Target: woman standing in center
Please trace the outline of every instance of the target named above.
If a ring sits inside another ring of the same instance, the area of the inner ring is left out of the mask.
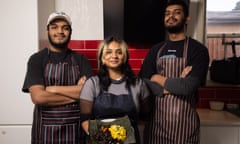
[[[140,144],[140,140],[139,133],[137,126],[137,121],[139,117],[140,107],[141,111],[148,100],[149,92],[144,82],[135,75],[132,70],[130,66],[128,61],[129,57],[129,52],[126,43],[122,40],[115,37],[109,37],[102,42],[99,46],[98,51],[98,66],[99,70],[97,75],[92,77],[87,80],[81,92],[80,97],[80,105],[81,111],[82,125],[87,134],[89,131],[89,119],[99,119],[118,118],[127,115],[130,120],[135,132],[136,143]],[[111,101],[108,100],[111,99]]]

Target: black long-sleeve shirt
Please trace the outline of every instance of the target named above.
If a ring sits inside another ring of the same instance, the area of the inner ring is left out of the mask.
[[[177,95],[187,95],[196,94],[199,87],[201,85],[205,84],[207,72],[208,72],[209,58],[208,49],[203,45],[199,42],[189,37],[189,41],[187,55],[187,61],[186,66],[192,66],[192,70],[191,71],[186,78],[170,78],[172,77],[167,78],[167,79],[163,88],[167,89],[168,91]],[[156,62],[157,58],[157,54],[159,50],[165,42],[160,42],[162,43],[157,44],[151,48],[145,59],[143,63],[140,71],[139,74],[140,77],[150,79],[153,74],[157,74],[157,64]],[[166,41],[166,45],[162,51],[161,56],[173,55],[177,57],[183,57],[184,40],[180,40],[182,41]]]

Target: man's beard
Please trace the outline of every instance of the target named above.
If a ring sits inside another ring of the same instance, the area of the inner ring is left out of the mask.
[[[169,33],[179,33],[184,31],[185,24],[185,20],[182,20],[181,22],[174,26],[166,26],[165,24],[165,27]]]
[[[50,44],[56,48],[61,50],[64,49],[68,47],[68,43],[70,42],[71,36],[69,36],[67,40],[63,43],[56,43],[52,40],[50,35],[48,33],[48,37]]]

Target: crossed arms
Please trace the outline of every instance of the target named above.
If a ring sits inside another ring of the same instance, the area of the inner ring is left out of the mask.
[[[32,100],[33,103],[36,104],[49,106],[53,106],[71,103],[79,100],[79,95],[82,88],[86,80],[86,76],[82,76],[78,81],[77,85],[65,86],[50,86],[46,87],[42,85],[32,85],[29,89],[29,90]]]

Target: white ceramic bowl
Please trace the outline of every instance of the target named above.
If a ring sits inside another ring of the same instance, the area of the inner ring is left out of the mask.
[[[211,111],[212,110],[219,110],[217,111],[223,110],[224,106],[224,102],[216,101],[210,101],[209,103]]]
[[[228,104],[226,104],[226,108],[229,110],[235,110],[239,108],[239,105],[238,104],[230,103]]]

